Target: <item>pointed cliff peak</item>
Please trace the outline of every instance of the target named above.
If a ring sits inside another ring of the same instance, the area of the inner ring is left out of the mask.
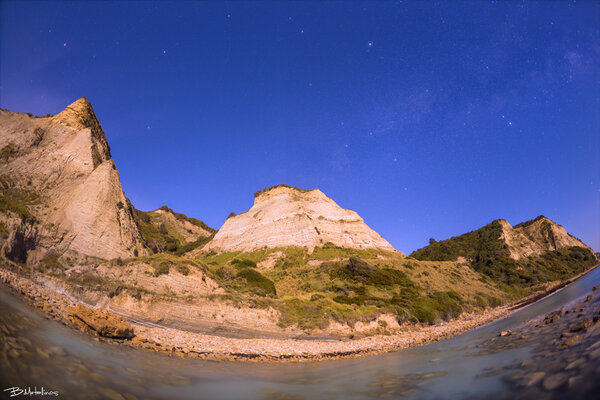
[[[504,227],[511,228],[513,228],[512,227],[508,221],[504,219],[497,219],[493,221],[492,222],[490,225],[495,223],[499,224]]]
[[[91,104],[85,97],[82,97],[69,105],[61,112],[54,117],[56,121],[69,126],[82,128],[91,127],[99,123]]]
[[[559,226],[561,226],[556,223],[545,216],[541,215],[531,220],[525,221],[517,225],[515,225],[515,228],[525,228],[535,224],[541,224],[545,222],[550,223],[550,224]]]
[[[301,189],[282,184],[256,192],[254,205],[247,211],[238,215],[231,215],[217,233],[212,241],[207,244],[204,250],[233,251],[250,251],[265,247],[271,248],[296,246],[311,249],[330,243],[340,247],[361,249],[372,248],[390,251],[394,251],[393,247],[376,232],[366,225],[363,220],[356,212],[342,208],[318,189],[308,190]]]
[[[82,97],[68,106],[60,113],[53,117],[54,123],[69,127],[77,130],[90,129],[92,138],[92,153],[94,168],[103,162],[111,158],[110,149],[102,127],[95,113],[91,104],[86,97]]]

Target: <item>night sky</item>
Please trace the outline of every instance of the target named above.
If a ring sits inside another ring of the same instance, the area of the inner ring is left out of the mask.
[[[230,212],[242,213],[252,205],[255,190],[281,183],[308,189],[319,188],[342,207],[356,210],[369,225],[405,254],[426,245],[430,236],[439,240],[475,229],[501,217],[514,224],[545,214],[600,251],[600,2],[494,2],[172,2],[0,2],[0,108],[37,114],[56,113],[84,95],[93,105],[108,138],[126,195],[143,211],[165,205],[219,228]]]

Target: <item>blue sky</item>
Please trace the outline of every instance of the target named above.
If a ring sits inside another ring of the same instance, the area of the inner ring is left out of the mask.
[[[4,1],[0,3],[0,108],[37,114],[56,113],[83,95],[92,103],[105,130],[126,194],[137,208],[149,210],[165,204],[218,228],[231,211],[239,213],[251,207],[255,190],[281,183],[307,188],[319,188],[343,207],[352,209],[399,250],[408,253],[427,244],[428,238],[442,239],[478,228],[500,217],[514,224],[545,214],[600,251],[600,2],[203,2],[27,2]]]

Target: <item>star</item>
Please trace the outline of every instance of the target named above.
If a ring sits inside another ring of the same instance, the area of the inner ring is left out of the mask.
[[[371,41],[370,40],[367,44],[368,47],[373,47],[373,44],[375,44]]]
[[[63,44],[63,47],[66,47],[67,45],[67,44],[65,41]]]

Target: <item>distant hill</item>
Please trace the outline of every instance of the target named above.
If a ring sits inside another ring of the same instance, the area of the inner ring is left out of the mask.
[[[578,239],[568,234],[564,228],[544,216],[540,216],[532,220],[521,223],[513,227],[506,220],[496,220],[478,230],[445,240],[433,243],[412,253],[410,256],[418,260],[441,261],[464,261],[477,271],[508,284],[534,284],[547,281],[561,279],[595,264],[597,260],[591,249]]]

